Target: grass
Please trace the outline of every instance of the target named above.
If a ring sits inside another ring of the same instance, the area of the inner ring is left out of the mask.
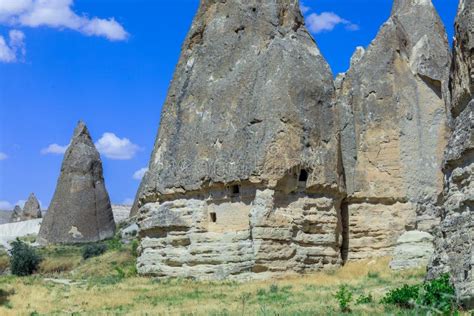
[[[351,304],[352,315],[386,314],[411,315],[394,307],[385,307],[378,303],[386,292],[405,283],[412,284],[421,282],[425,273],[420,270],[393,272],[388,267],[389,258],[370,261],[350,263],[338,271],[323,272],[302,276],[294,276],[273,280],[241,283],[235,282],[197,282],[179,279],[165,280],[137,277],[135,273],[133,252],[125,246],[99,257],[77,263],[74,258],[81,255],[74,249],[70,249],[74,255],[68,256],[75,268],[69,272],[61,271],[59,275],[72,281],[72,285],[56,284],[37,275],[25,278],[7,277],[0,277],[0,287],[7,293],[12,293],[8,297],[8,304],[0,306],[0,315],[29,315],[33,313],[59,315],[71,314],[96,315],[176,315],[340,315],[338,303],[333,296],[342,284],[346,284],[356,297],[372,295],[374,301],[363,304]],[[46,252],[56,254],[56,260],[66,260],[67,249],[47,249]]]
[[[388,268],[389,258],[350,263],[340,269],[301,276],[294,276],[264,281],[255,281],[243,283],[233,282],[201,282],[179,279],[166,280],[140,277],[136,276],[135,261],[135,244],[125,245],[116,240],[107,241],[108,251],[99,257],[83,260],[81,254],[84,247],[76,246],[62,246],[42,248],[40,252],[44,259],[37,275],[23,278],[8,276],[0,276],[0,315],[264,315],[341,315],[339,304],[334,297],[343,284],[352,293],[354,298],[350,304],[351,315],[415,315],[414,312],[400,309],[394,306],[385,306],[379,303],[382,297],[390,290],[405,284],[414,284],[422,282],[425,272],[421,270],[394,272]],[[5,254],[0,254],[0,267]]]

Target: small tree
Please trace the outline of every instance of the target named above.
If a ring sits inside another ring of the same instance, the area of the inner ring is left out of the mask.
[[[342,313],[349,313],[351,310],[349,305],[352,300],[352,292],[349,290],[347,285],[341,285],[339,288],[338,292],[334,294],[334,296],[338,302]]]
[[[19,276],[25,276],[33,274],[37,270],[40,263],[42,259],[37,253],[35,249],[23,242],[18,239],[12,243],[12,248],[10,251],[11,256],[10,261],[12,274]]]

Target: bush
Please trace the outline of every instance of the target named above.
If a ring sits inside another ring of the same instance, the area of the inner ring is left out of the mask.
[[[404,308],[412,308],[416,306],[421,309],[426,309],[435,311],[436,313],[447,314],[451,314],[456,308],[455,290],[450,281],[448,274],[444,274],[438,278],[424,283],[425,284],[411,286],[405,285],[401,288],[390,291],[382,300],[382,304],[394,304]]]
[[[418,298],[420,287],[419,285],[415,285],[411,286],[405,284],[403,287],[392,290],[387,293],[380,303],[385,304],[393,304],[398,306],[402,308],[412,308],[415,304],[415,303]]]
[[[351,311],[349,305],[352,300],[352,292],[348,289],[347,285],[340,285],[338,292],[333,296],[338,300],[339,306],[340,308],[343,313],[349,312]]]
[[[17,239],[17,240],[12,243],[12,248],[10,251],[11,256],[10,261],[11,270],[13,275],[20,276],[25,276],[33,274],[37,270],[40,263],[42,259],[37,253],[35,249]]]
[[[102,255],[103,254],[107,251],[107,246],[103,244],[91,244],[93,245],[89,245],[83,248],[82,258],[85,260]]]
[[[373,301],[373,296],[370,294],[366,296],[362,295],[356,300],[356,303],[357,305],[368,304],[372,303],[374,300]]]
[[[443,314],[450,314],[450,312],[454,311],[456,307],[455,289],[454,288],[450,281],[450,278],[448,274],[443,274],[438,278],[425,283],[422,287],[417,303],[419,306],[424,307],[429,309],[433,309]]]

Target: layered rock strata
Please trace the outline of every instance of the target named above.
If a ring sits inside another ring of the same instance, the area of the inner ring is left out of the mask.
[[[52,201],[43,221],[38,238],[39,243],[68,244],[95,242],[114,236],[115,224],[109,197],[104,183],[102,163],[88,130],[84,122],[79,122],[75,130],[70,145],[65,154],[55,193]]]
[[[262,275],[290,271],[303,272],[341,265],[341,249],[344,245],[343,220],[340,210],[341,200],[341,171],[333,106],[334,89],[331,71],[305,27],[298,1],[282,0],[256,1],[225,1],[203,0],[184,44],[181,57],[163,110],[160,128],[148,172],[142,181],[138,203],[138,221],[142,240],[137,268],[141,274],[212,279]]]
[[[455,27],[456,31],[453,56],[453,63],[450,83],[452,94],[451,111],[453,118],[453,129],[446,151],[444,169],[446,183],[444,191],[444,206],[441,225],[437,231],[436,246],[436,251],[429,268],[429,278],[433,278],[442,273],[450,273],[454,282],[459,302],[467,308],[474,308],[474,210],[474,58],[474,0],[461,0],[459,6]]]
[[[448,96],[448,86],[450,55],[445,29],[431,1],[396,0],[390,17],[380,30],[377,36],[367,49],[358,48],[351,61],[350,71],[337,77],[337,107],[341,139],[342,157],[348,197],[344,201],[344,208],[348,215],[349,229],[348,259],[361,259],[377,256],[391,255],[398,238],[407,231],[416,229],[430,233],[439,221],[438,199],[443,189],[443,176],[441,169],[448,132],[448,120],[445,101]]]

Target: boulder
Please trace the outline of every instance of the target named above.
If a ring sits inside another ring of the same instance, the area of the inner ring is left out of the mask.
[[[342,178],[333,100],[334,96],[333,78],[329,67],[306,28],[297,1],[268,0],[224,1],[203,0],[184,44],[180,59],[163,108],[160,127],[147,174],[142,181],[135,209],[142,239],[138,267],[139,273],[165,277],[190,277],[202,279],[237,278],[247,274],[268,274],[292,271],[304,272],[340,266],[342,262],[340,251],[343,239],[340,210]]]
[[[88,130],[84,122],[79,122],[75,130],[70,145],[65,154],[59,178],[54,196],[41,227],[38,240],[42,244],[69,244],[95,242],[113,237],[115,232],[115,224],[110,201],[104,182],[102,163]]]
[[[431,234],[420,231],[410,231],[403,234],[398,240],[393,254],[393,258],[390,264],[390,267],[395,270],[400,270],[423,267],[426,267],[434,251],[434,246],[433,242],[434,238]]]
[[[391,254],[398,238],[407,231],[421,229],[430,232],[439,222],[438,198],[443,190],[443,175],[442,170],[443,154],[448,134],[448,118],[445,101],[449,95],[448,89],[450,56],[446,32],[431,0],[395,0],[390,16],[368,48],[358,48],[352,58],[350,68],[347,73],[339,75],[336,81],[338,123],[341,136],[341,152],[346,181],[347,195],[343,205],[348,210],[350,225],[348,259],[363,259],[379,255]]]

